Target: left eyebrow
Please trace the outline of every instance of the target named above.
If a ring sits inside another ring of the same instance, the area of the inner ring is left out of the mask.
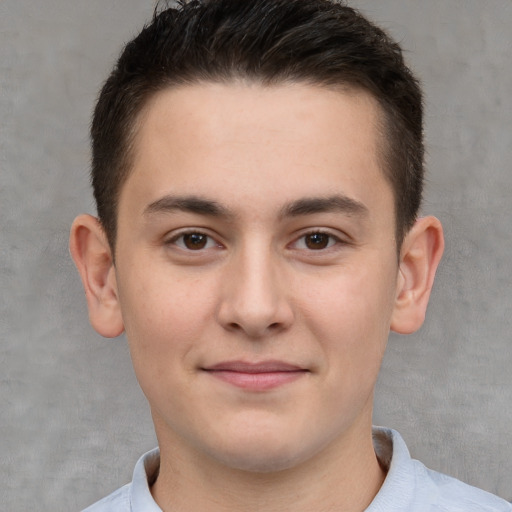
[[[333,212],[344,213],[348,215],[354,215],[363,217],[368,215],[369,211],[367,207],[362,203],[346,196],[342,195],[334,195],[325,198],[321,197],[303,198],[286,205],[281,212],[281,217],[294,217],[319,213]]]
[[[233,216],[232,212],[218,203],[214,201],[195,196],[179,196],[167,195],[149,204],[145,209],[144,214],[146,215],[158,213],[170,213],[178,211],[186,212],[214,217],[224,217],[229,218]]]

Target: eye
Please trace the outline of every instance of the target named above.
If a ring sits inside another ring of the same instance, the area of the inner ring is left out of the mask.
[[[313,233],[308,233],[299,238],[295,244],[295,248],[300,249],[317,250],[321,250],[326,249],[334,245],[339,242],[339,239],[328,233],[322,232],[311,232]]]
[[[182,233],[175,237],[170,240],[170,244],[171,243],[177,246],[182,249],[186,250],[195,251],[207,249],[219,246],[219,244],[211,237],[204,233],[194,231],[192,232]]]

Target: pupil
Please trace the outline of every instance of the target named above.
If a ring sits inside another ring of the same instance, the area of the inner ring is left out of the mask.
[[[325,234],[321,233],[317,233],[306,236],[306,246],[310,249],[322,249],[327,247],[329,240],[329,236]]]
[[[193,233],[184,235],[184,242],[187,248],[192,249],[200,249],[204,248],[207,242],[207,236],[203,234],[197,233]]]

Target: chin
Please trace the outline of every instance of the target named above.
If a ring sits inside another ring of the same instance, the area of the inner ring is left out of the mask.
[[[297,466],[314,456],[322,447],[311,446],[308,450],[303,438],[293,440],[290,436],[263,436],[259,435],[235,440],[231,438],[231,445],[225,445],[221,448],[217,445],[216,449],[210,451],[210,455],[225,466],[237,470],[261,474],[285,471]]]

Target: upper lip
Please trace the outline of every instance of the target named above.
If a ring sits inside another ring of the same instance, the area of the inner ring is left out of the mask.
[[[255,374],[260,373],[288,372],[307,371],[305,368],[292,364],[281,361],[273,360],[256,362],[234,361],[228,361],[222,362],[209,366],[203,368],[203,370],[210,371],[227,371],[243,373],[251,373]]]

